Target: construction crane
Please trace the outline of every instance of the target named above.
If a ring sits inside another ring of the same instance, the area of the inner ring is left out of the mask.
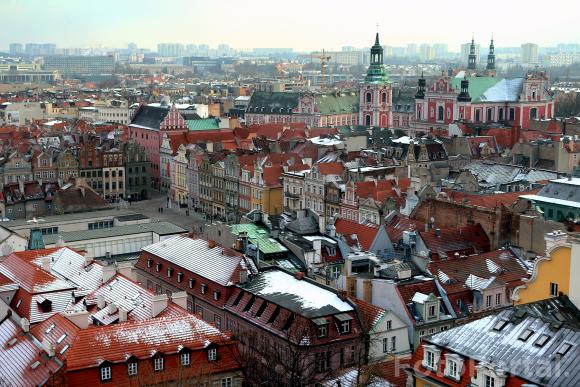
[[[280,62],[276,64],[276,68],[283,83],[285,80],[286,74],[299,74],[300,81],[302,78],[302,65],[298,63]]]
[[[325,71],[329,61],[331,60],[331,56],[325,53],[325,51],[323,48],[322,53],[315,53],[311,54],[311,57],[315,59],[319,59],[321,62],[321,87],[325,86],[325,80],[324,75],[325,77]]]

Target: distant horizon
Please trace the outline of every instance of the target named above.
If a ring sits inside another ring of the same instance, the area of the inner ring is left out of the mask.
[[[11,16],[3,21],[0,50],[8,50],[10,43],[54,43],[59,48],[101,48],[122,49],[135,42],[139,47],[156,51],[158,43],[207,44],[213,48],[225,43],[235,50],[246,51],[255,48],[291,48],[298,53],[321,50],[340,51],[343,46],[352,46],[362,50],[373,44],[378,25],[382,46],[405,47],[409,44],[447,44],[450,52],[459,52],[460,45],[470,41],[472,36],[483,47],[488,45],[493,34],[497,48],[514,48],[531,42],[541,47],[555,47],[559,44],[578,44],[580,40],[580,29],[574,27],[580,10],[580,2],[568,0],[555,0],[550,3],[550,10],[557,13],[550,22],[537,18],[547,4],[536,0],[526,1],[524,6],[519,2],[488,0],[480,10],[458,9],[456,2],[449,0],[434,2],[426,0],[395,1],[389,2],[361,0],[356,3],[326,0],[312,1],[296,0],[281,13],[269,0],[253,0],[243,4],[230,0],[222,0],[219,7],[197,0],[171,0],[160,6],[158,1],[123,2],[108,0],[88,3],[71,0],[54,0],[49,3],[39,0],[3,0],[4,13]]]

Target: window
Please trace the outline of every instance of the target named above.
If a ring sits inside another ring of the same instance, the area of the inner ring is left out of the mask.
[[[100,373],[101,381],[105,381],[113,379],[112,378],[112,371],[110,366],[105,366],[100,369]]]
[[[492,306],[492,297],[491,295],[487,295],[486,298],[486,308],[488,308]]]
[[[205,294],[207,289],[207,285],[205,284],[201,284],[200,290],[201,294]]]
[[[221,316],[220,316],[216,314],[214,314],[214,321],[216,328],[221,329]]]
[[[446,374],[451,377],[455,379],[459,379],[458,368],[457,362],[452,360],[447,360]]]
[[[190,353],[182,353],[180,357],[182,366],[186,366],[190,365]]]
[[[389,352],[389,348],[388,343],[389,342],[388,338],[383,338],[383,353],[387,353]]]
[[[437,120],[439,121],[443,121],[444,119],[444,110],[443,106],[439,106],[438,109]]]
[[[431,318],[435,317],[436,315],[436,305],[430,305],[428,311],[428,317]]]
[[[485,375],[484,378],[484,387],[494,387],[496,386],[495,379],[494,377],[487,375]]]
[[[369,103],[371,102],[372,96],[371,98],[371,94],[372,93],[368,92],[366,94],[366,102]]]
[[[505,320],[500,320],[494,325],[493,330],[497,331],[501,331],[505,326],[507,323],[507,321]]]
[[[167,271],[167,277],[170,278],[172,276],[173,268],[168,268]]]
[[[203,311],[204,311],[202,307],[200,305],[196,305],[196,314],[200,315],[203,319]]]
[[[572,348],[572,344],[564,342],[565,343],[562,343],[558,350],[557,349],[556,355],[563,356],[567,353],[568,353],[571,348]]]
[[[534,331],[530,329],[527,329],[523,331],[518,338],[519,340],[524,341],[524,342],[528,340],[530,336],[534,333]]]
[[[391,339],[391,343],[390,350],[391,352],[395,352],[396,350],[396,336],[392,336]]]
[[[558,284],[556,283],[550,283],[550,296],[554,297],[558,296]]]
[[[194,287],[195,280],[192,278],[189,279],[189,284],[188,284],[190,289]]]
[[[180,283],[182,282],[183,274],[184,273],[178,272],[177,275],[177,282]]]
[[[320,326],[319,326],[317,331],[317,335],[319,338],[323,338],[327,336],[328,332],[328,325],[322,325]]]
[[[428,367],[429,368],[434,369],[435,367],[435,356],[433,352],[427,351],[426,356],[427,354],[426,363]]]
[[[502,297],[501,293],[497,293],[499,294],[496,294],[495,300],[495,304],[496,306],[500,306],[502,301]]]
[[[128,375],[131,376],[137,375],[138,369],[138,363],[136,362],[132,362],[128,363]]]
[[[219,301],[220,295],[220,291],[217,291],[217,290],[213,292],[213,299],[217,301],[218,299]]]
[[[208,361],[216,361],[217,359],[217,348],[210,348],[208,351]]]
[[[316,354],[316,367],[318,372],[322,372],[327,370],[329,367],[329,353],[327,352],[320,352]]]
[[[345,321],[341,322],[341,333],[349,333],[350,331],[350,321]]]
[[[161,357],[159,357],[154,359],[154,371],[158,372],[163,370],[164,364],[164,359]]]
[[[221,387],[231,387],[233,386],[232,377],[221,378]]]

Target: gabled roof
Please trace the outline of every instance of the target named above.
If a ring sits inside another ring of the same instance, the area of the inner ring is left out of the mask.
[[[124,363],[130,355],[140,359],[148,359],[157,353],[168,354],[177,353],[183,348],[194,349],[203,349],[210,343],[219,345],[231,342],[231,336],[221,332],[216,328],[193,315],[181,314],[182,315],[127,322],[108,326],[91,326],[78,332],[68,352],[67,361],[67,370],[71,371],[79,369],[97,367],[104,361],[115,363]],[[229,365],[230,368],[237,368],[230,359],[219,366]],[[227,358],[227,351],[222,351],[221,356]]]
[[[141,250],[154,255],[214,282],[224,286],[237,282],[238,274],[245,262],[242,254],[236,251],[216,245],[213,249],[206,240],[200,239],[195,239],[184,236],[176,236],[145,247]],[[146,259],[142,254],[136,266],[144,269],[146,266]]]
[[[24,333],[19,325],[10,318],[5,318],[0,324],[0,365],[0,379],[8,385],[27,386],[36,386],[43,385],[48,381],[50,376],[57,372],[61,367],[55,360],[48,357],[39,347],[30,335]]]
[[[452,255],[457,252],[463,254],[472,254],[478,252],[485,252],[490,250],[490,241],[482,226],[479,223],[474,225],[468,225],[457,228],[439,229],[435,229],[427,232],[423,231],[419,231],[420,236],[429,251],[433,254],[438,254],[441,258]]]
[[[155,106],[141,105],[133,117],[129,126],[133,126],[143,128],[154,130],[159,130],[161,124],[169,112],[169,109]]]
[[[367,224],[365,225],[352,221],[340,218],[335,221],[334,225],[337,233],[347,238],[355,234],[361,246],[365,251],[369,251],[372,245],[376,238],[379,231],[379,226]]]

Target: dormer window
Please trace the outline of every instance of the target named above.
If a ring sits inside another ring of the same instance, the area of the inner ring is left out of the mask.
[[[205,294],[207,290],[207,284],[201,284],[200,289],[201,294]]]
[[[190,364],[190,354],[189,352],[185,352],[180,355],[181,365],[184,366],[189,366]]]
[[[350,325],[350,321],[343,321],[341,324],[341,333],[350,333],[351,326]]]
[[[212,348],[208,349],[208,361],[212,362],[217,360],[217,348]]]
[[[352,317],[349,315],[345,313],[341,314],[339,314],[334,317],[338,320],[338,327],[341,334],[347,334],[351,332],[351,323]]]
[[[195,279],[191,278],[190,277],[188,285],[190,289],[193,289],[195,283]]]
[[[100,369],[100,380],[103,381],[108,381],[112,379],[112,370],[111,366],[107,365],[106,366],[102,366]]]
[[[162,265],[161,263],[157,263],[156,266],[156,271],[159,272],[160,272]]]
[[[173,272],[173,268],[168,268],[167,271],[167,277],[169,278],[171,277]]]
[[[183,277],[183,273],[179,272],[177,274],[177,282],[180,283],[182,282]]]
[[[220,292],[221,291],[217,290],[213,292],[213,299],[217,301],[218,299],[219,301],[220,296]]]
[[[460,381],[463,365],[463,359],[459,356],[455,354],[446,354],[445,376],[456,381]]]
[[[153,264],[153,259],[149,258],[148,260],[147,258],[147,268],[151,268]]]
[[[164,367],[164,361],[163,357],[157,357],[153,359],[154,369],[155,372],[159,372],[163,371]]]
[[[422,363],[423,367],[433,371],[437,372],[438,368],[438,365],[441,353],[441,350],[435,346],[431,345],[424,345],[424,357]]]

